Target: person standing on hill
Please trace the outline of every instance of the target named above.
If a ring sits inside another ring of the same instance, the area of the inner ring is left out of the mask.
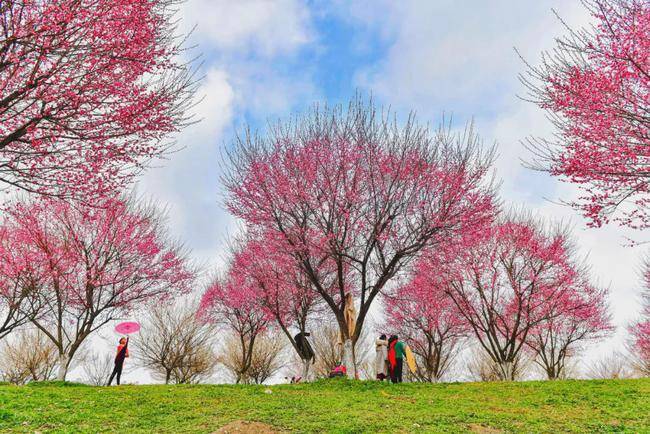
[[[129,358],[128,347],[129,338],[122,337],[119,342],[115,359],[114,364],[114,368],[109,379],[108,386],[110,386],[114,377],[117,376],[116,381],[119,386],[124,362],[125,358]]]
[[[388,357],[390,370],[390,374],[392,383],[401,383],[403,379],[402,377],[404,357],[405,357],[406,347],[405,343],[399,340],[397,335],[393,335],[389,340],[388,351]]]
[[[302,361],[303,365],[302,377],[297,377],[307,382],[309,374],[309,365],[315,363],[315,354],[313,349],[308,339],[307,339],[311,334],[307,332],[300,332],[294,336],[294,339],[296,346],[297,351]]]
[[[387,378],[388,368],[387,370],[388,360],[388,343],[386,335],[382,334],[376,341],[376,353],[375,360],[376,380],[382,381]]]

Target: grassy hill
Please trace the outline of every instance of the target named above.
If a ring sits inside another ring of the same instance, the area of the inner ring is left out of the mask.
[[[650,432],[650,379],[638,380],[572,381],[508,383],[405,384],[397,385],[342,380],[322,381],[310,384],[272,386],[232,386],[228,385],[91,387],[77,384],[43,383],[20,387],[0,384],[0,432],[254,432],[258,434],[287,431],[310,432],[473,432],[484,433],[507,432]]]

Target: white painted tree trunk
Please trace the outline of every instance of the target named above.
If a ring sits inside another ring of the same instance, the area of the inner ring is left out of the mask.
[[[68,359],[67,354],[59,354],[58,365],[57,380],[61,381],[65,381],[66,375],[67,375],[68,363]]]
[[[352,340],[348,339],[343,343],[342,359],[342,363],[346,368],[348,378],[352,379],[356,379],[356,369],[354,357],[354,352],[352,342]]]
[[[506,381],[512,381],[513,379],[514,363],[512,362],[502,362],[499,364],[501,371],[502,375],[502,379]]]
[[[310,360],[302,360],[303,364],[302,371],[301,381],[306,382],[310,381],[309,380],[309,370],[311,362]]]

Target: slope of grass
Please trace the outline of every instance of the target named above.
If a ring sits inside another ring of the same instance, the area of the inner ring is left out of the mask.
[[[650,432],[650,379],[638,380],[573,381],[509,383],[411,384],[394,385],[342,380],[322,381],[310,384],[272,386],[233,386],[229,385],[93,387],[66,383],[43,383],[20,387],[0,384],[0,432],[213,432],[232,421],[261,422],[249,425],[258,434],[262,434],[261,426],[275,431],[321,432]]]

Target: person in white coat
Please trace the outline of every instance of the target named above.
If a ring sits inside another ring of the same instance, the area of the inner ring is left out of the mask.
[[[387,378],[388,372],[388,343],[386,335],[382,334],[376,341],[376,353],[375,360],[376,380],[382,381]]]

